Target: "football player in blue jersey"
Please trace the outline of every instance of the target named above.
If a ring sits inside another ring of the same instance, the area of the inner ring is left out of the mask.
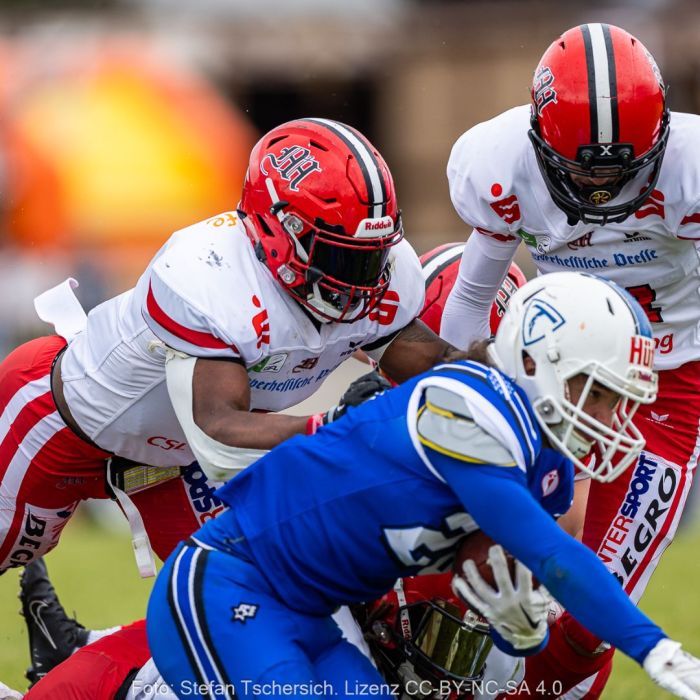
[[[217,493],[231,508],[201,529],[169,557],[154,587],[148,610],[148,640],[156,665],[178,697],[238,697],[392,694],[371,662],[343,638],[330,616],[339,605],[375,599],[390,589],[397,578],[449,570],[460,538],[478,528],[502,545],[543,584],[536,590],[522,566],[517,570],[517,585],[497,575],[498,590],[488,587],[468,561],[455,587],[466,598],[474,597],[490,622],[494,643],[514,654],[536,653],[547,642],[547,590],[590,630],[639,662],[656,683],[688,700],[700,700],[700,661],[689,655],[633,605],[593,552],[565,534],[552,517],[567,510],[571,499],[574,464],[597,481],[610,481],[635,460],[645,443],[631,421],[639,404],[653,402],[656,393],[651,330],[641,309],[623,290],[608,282],[578,273],[556,273],[529,282],[513,296],[493,344],[484,342],[421,375],[352,409],[314,435],[291,438],[230,481]],[[504,559],[499,548],[491,549],[494,563]]]

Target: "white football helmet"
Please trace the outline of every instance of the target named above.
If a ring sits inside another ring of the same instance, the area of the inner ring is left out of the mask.
[[[494,363],[524,389],[532,405],[540,426],[554,447],[570,458],[581,471],[602,482],[612,481],[636,460],[645,443],[640,431],[633,425],[632,419],[640,403],[651,403],[656,399],[657,377],[653,371],[654,343],[649,322],[639,304],[623,289],[611,282],[582,273],[559,272],[544,275],[528,282],[513,295],[490,350]],[[585,413],[583,407],[596,382],[616,392],[620,396],[611,427]],[[588,376],[583,391],[575,404],[571,401],[568,381],[580,373]],[[524,364],[526,355],[534,361],[535,367],[529,371]],[[595,455],[585,461],[595,447]]]

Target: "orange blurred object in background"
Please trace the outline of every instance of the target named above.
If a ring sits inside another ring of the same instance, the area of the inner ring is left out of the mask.
[[[74,253],[100,260],[117,291],[132,282],[172,231],[222,211],[236,208],[255,132],[248,120],[204,79],[155,55],[145,43],[111,44],[88,52],[65,48],[66,56],[50,59],[38,52],[18,52],[12,59],[14,79],[3,100],[4,201],[0,204],[2,239],[41,254]],[[40,71],[21,63],[33,57],[43,63]]]

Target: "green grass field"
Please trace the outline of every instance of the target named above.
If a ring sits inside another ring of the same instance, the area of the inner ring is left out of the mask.
[[[67,611],[76,611],[80,620],[89,627],[102,628],[127,622],[143,616],[151,582],[138,577],[128,539],[99,529],[86,519],[78,517],[67,527],[59,547],[47,557],[50,573]],[[683,532],[665,556],[643,601],[643,609],[665,628],[669,635],[684,642],[689,651],[700,656],[700,528],[696,526],[691,532]],[[28,661],[28,646],[23,620],[18,614],[18,573],[13,571],[0,578],[0,680],[17,689],[25,689],[23,673]],[[619,654],[612,679],[603,697],[613,700],[652,700],[671,696],[657,689],[635,663]]]

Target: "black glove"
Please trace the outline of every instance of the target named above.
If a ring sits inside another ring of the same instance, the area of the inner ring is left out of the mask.
[[[350,406],[357,406],[378,394],[392,387],[391,383],[376,370],[374,370],[354,380],[348,387],[342,396],[338,404],[327,411],[310,417],[307,423],[306,434],[314,434],[320,426],[336,421],[344,415]]]
[[[359,405],[378,394],[393,387],[391,383],[376,370],[374,370],[354,380],[348,387],[342,396],[338,404],[327,411],[325,415],[324,425],[337,420],[345,414],[348,407]]]

